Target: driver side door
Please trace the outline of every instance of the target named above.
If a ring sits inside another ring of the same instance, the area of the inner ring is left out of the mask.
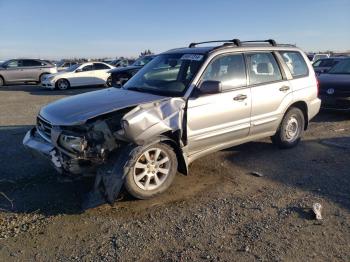
[[[70,79],[70,82],[72,86],[82,86],[91,85],[95,84],[93,82],[93,64],[89,64],[79,68],[75,71]]]
[[[228,147],[237,140],[244,138],[249,135],[250,127],[251,103],[251,91],[247,84],[247,80],[245,64],[243,54],[236,54],[227,54],[219,56],[213,59],[206,69],[200,82],[208,80],[220,81],[222,86],[222,92],[211,94],[201,94],[199,89],[196,96],[192,97],[188,100],[187,120],[188,151],[190,155],[213,149],[219,149]]]

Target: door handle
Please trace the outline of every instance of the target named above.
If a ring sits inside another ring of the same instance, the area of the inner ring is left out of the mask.
[[[238,95],[232,99],[235,101],[242,101],[246,99],[247,97],[247,95],[239,94],[241,95]]]
[[[290,87],[288,86],[283,86],[278,89],[283,92],[290,90]]]

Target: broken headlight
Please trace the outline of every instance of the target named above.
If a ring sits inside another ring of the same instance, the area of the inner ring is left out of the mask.
[[[83,138],[69,135],[67,135],[62,134],[59,138],[59,144],[64,148],[69,151],[77,152],[81,152],[84,150],[85,146],[85,144]]]

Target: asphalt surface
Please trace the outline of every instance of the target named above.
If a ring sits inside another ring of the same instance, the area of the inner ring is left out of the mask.
[[[0,88],[0,261],[196,261],[200,260],[213,261],[350,261],[350,114],[322,112],[314,119],[300,144],[295,148],[288,150],[280,150],[273,146],[269,139],[253,142],[209,155],[190,164],[190,176],[178,175],[170,189],[155,199],[144,201],[135,200],[124,193],[114,205],[105,205],[83,212],[80,208],[80,200],[87,187],[87,182],[63,183],[57,181],[55,172],[46,160],[33,156],[22,147],[22,140],[26,131],[35,124],[35,118],[41,106],[63,97],[93,90],[98,88],[71,89],[63,92],[46,90],[36,86],[23,85]],[[323,220],[317,222],[311,209],[313,203],[321,203]],[[262,176],[252,175],[253,171],[259,172]]]

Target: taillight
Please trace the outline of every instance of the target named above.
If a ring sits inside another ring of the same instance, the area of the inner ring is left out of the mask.
[[[317,92],[317,98],[319,94],[320,83],[319,85],[319,79],[318,81],[317,77],[314,78],[316,78]]]

